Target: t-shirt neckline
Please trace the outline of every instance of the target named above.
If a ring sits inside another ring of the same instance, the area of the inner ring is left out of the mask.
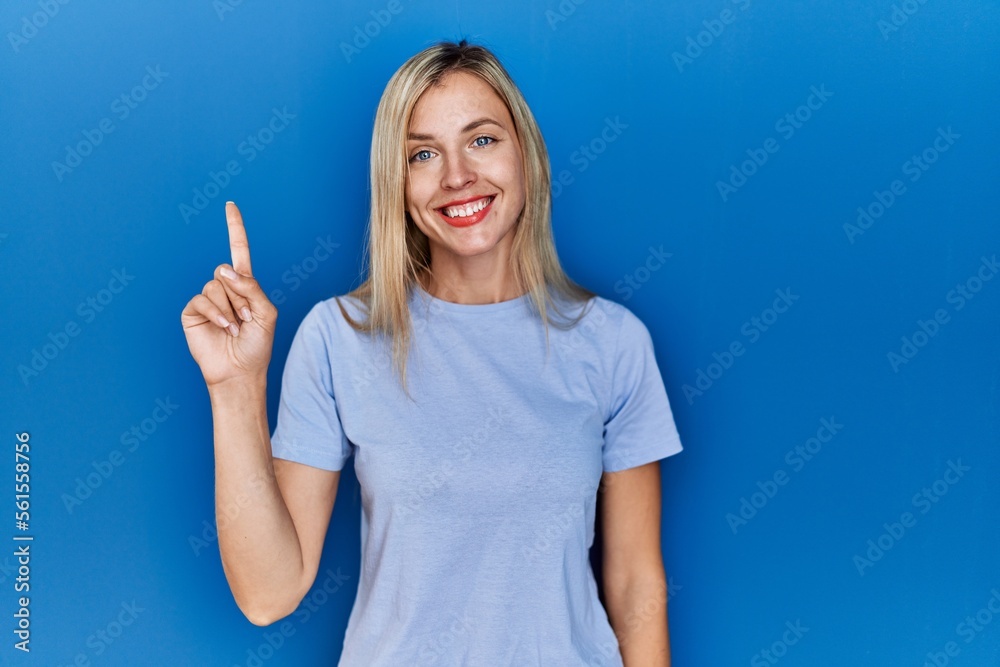
[[[434,296],[425,290],[419,282],[415,281],[413,285],[413,294],[415,299],[418,295],[427,303],[432,304],[437,308],[446,310],[450,312],[468,314],[473,315],[507,310],[521,306],[526,306],[530,299],[530,292],[526,292],[522,295],[506,301],[484,304],[464,304],[447,301]]]

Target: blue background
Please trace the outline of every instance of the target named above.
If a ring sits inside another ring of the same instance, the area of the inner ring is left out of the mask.
[[[320,573],[341,571],[344,583],[308,613],[288,618],[295,632],[273,652],[258,650],[275,628],[255,628],[239,612],[225,581],[214,536],[212,421],[206,388],[179,326],[181,308],[229,257],[223,202],[235,199],[245,218],[256,276],[280,306],[267,405],[273,430],[281,371],[294,331],[313,303],[359,285],[368,197],[368,153],[375,106],[388,78],[407,57],[438,40],[467,38],[495,49],[523,91],[543,130],[555,176],[567,172],[554,200],[554,233],[564,267],[575,280],[633,310],[650,328],[685,452],[664,462],[663,556],[673,587],[669,614],[674,665],[771,665],[761,651],[774,651],[784,665],[919,665],[954,641],[950,665],[1000,665],[1000,619],[986,605],[1000,586],[997,467],[1000,282],[984,262],[1000,254],[997,206],[1000,9],[995,1],[758,3],[722,0],[657,3],[541,2],[477,3],[375,2],[145,2],[140,5],[17,0],[0,8],[0,188],[2,455],[0,528],[0,663],[14,665],[253,665],[334,665],[356,589],[361,504],[352,464],[342,479]],[[14,433],[31,436],[31,654],[14,650]],[[825,418],[843,426],[807,463],[796,468],[785,453],[808,444]],[[848,228],[896,179],[905,190],[861,233]],[[947,320],[900,364],[890,360],[940,308]],[[268,125],[276,108],[295,115],[260,151],[240,145]],[[68,172],[55,167],[87,134],[102,140]],[[232,160],[240,170],[220,189],[204,188]],[[769,313],[778,289],[797,296],[784,313]],[[327,261],[311,261],[319,240],[339,244]],[[787,623],[809,629],[792,645],[782,644]],[[897,539],[886,531],[906,511],[914,518]],[[158,399],[177,406],[163,422],[153,420]],[[660,247],[671,256],[652,272],[645,262]],[[117,449],[120,464],[106,477],[97,472]],[[23,374],[48,344],[44,369]],[[147,430],[137,443],[121,436],[144,422]],[[865,566],[870,541],[888,548]],[[951,461],[969,469],[944,482]],[[926,171],[905,163],[927,151]],[[186,220],[180,205],[208,204]],[[718,363],[735,341],[744,354]],[[121,290],[113,271],[133,276]],[[58,336],[72,322],[78,335]]]

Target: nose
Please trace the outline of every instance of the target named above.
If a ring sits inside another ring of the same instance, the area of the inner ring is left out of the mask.
[[[459,190],[463,189],[473,184],[476,180],[477,176],[470,160],[462,153],[458,153],[444,159],[444,171],[442,175],[442,185],[443,189]]]

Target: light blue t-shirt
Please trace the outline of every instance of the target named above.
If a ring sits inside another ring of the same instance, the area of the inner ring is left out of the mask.
[[[392,667],[420,665],[481,667],[622,667],[618,643],[598,594],[588,552],[593,540],[597,489],[603,472],[624,470],[679,453],[682,448],[647,328],[628,308],[597,296],[576,328],[565,331],[549,326],[550,350],[546,361],[544,329],[528,295],[500,303],[475,305],[442,301],[415,284],[409,299],[414,336],[406,370],[412,404],[402,391],[387,347],[350,328],[333,297],[316,304],[299,325],[283,371],[279,408],[272,443],[273,456],[328,470],[341,470],[352,453],[362,495],[362,559],[357,595],[347,626],[340,667]],[[366,318],[356,299],[339,298],[353,318]]]

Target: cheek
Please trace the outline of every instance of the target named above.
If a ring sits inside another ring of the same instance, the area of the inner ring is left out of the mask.
[[[517,189],[520,184],[523,188],[523,176],[521,166],[516,157],[505,156],[505,159],[492,163],[489,175],[490,179],[495,181],[498,185],[502,185],[508,193],[512,193]]]
[[[520,161],[516,161],[511,166],[508,172],[508,181],[510,190],[512,194],[516,194],[516,199],[523,201],[526,192],[525,181],[525,176]]]
[[[517,151],[513,151],[508,155],[507,166],[507,177],[513,189],[523,191],[524,187],[524,173],[520,155]]]
[[[425,206],[430,200],[432,190],[427,187],[428,180],[425,175],[412,174],[408,180],[405,190],[406,201],[408,208],[414,206],[421,208]]]

